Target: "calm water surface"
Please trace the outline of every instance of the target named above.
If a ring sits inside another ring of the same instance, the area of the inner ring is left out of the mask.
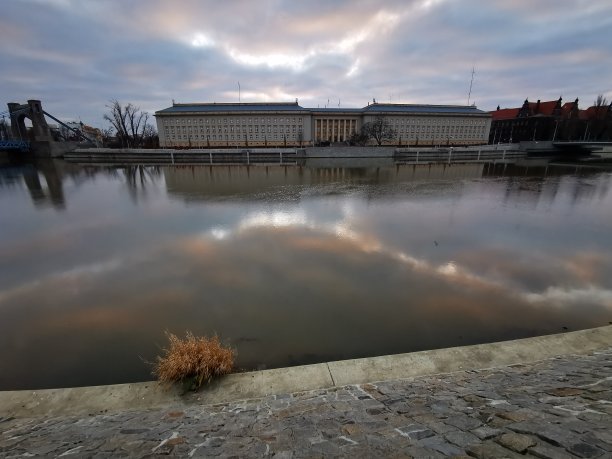
[[[177,333],[217,334],[238,351],[239,369],[267,368],[494,341],[606,325],[612,321],[612,173],[557,169],[494,168],[481,165],[365,167],[169,167],[93,168],[52,162],[0,169],[0,390],[130,382],[151,379],[149,364],[165,344],[164,329]]]

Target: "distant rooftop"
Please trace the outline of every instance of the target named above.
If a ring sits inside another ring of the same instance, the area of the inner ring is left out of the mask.
[[[451,113],[474,114],[486,114],[487,112],[477,109],[475,105],[470,106],[456,105],[438,105],[416,104],[395,104],[375,103],[367,106],[362,109],[367,112],[399,112],[422,113]]]
[[[319,113],[323,112],[332,113],[353,113],[358,114],[379,113],[438,113],[477,114],[484,115],[488,113],[478,109],[474,106],[446,105],[400,104],[373,103],[361,108],[306,108],[299,105],[297,101],[295,102],[229,103],[175,103],[170,107],[156,112],[156,114],[190,113],[197,112],[202,113],[244,111],[276,112],[281,111],[295,111]]]
[[[189,112],[212,112],[235,111],[303,111],[308,110],[302,107],[296,102],[290,102],[286,103],[278,102],[264,103],[195,103],[173,104],[173,106],[156,112],[162,114],[166,113]]]

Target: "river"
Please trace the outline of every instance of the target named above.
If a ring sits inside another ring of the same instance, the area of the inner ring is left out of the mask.
[[[612,174],[608,171],[556,167],[526,168],[469,164],[372,167],[260,166],[110,167],[79,166],[56,161],[0,168],[0,389],[31,389],[144,381],[152,378],[150,364],[166,343],[164,332],[214,334],[237,350],[237,370],[268,368],[488,342],[595,327],[612,323]]]

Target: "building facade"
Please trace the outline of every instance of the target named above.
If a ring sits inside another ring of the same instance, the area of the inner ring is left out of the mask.
[[[563,103],[561,96],[558,100],[530,102],[526,99],[521,107],[500,109],[491,112],[492,121],[489,143],[512,143],[526,141],[605,141],[612,139],[612,104],[607,105],[604,98],[604,104],[583,110],[578,107],[579,100]]]
[[[488,143],[491,115],[472,106],[386,104],[374,103],[362,108],[305,108],[296,103],[218,103],[174,104],[170,107],[155,113],[161,147],[176,148],[302,146],[326,145],[332,143],[349,143],[354,134],[359,133],[364,124],[381,117],[391,126],[396,135],[384,144],[405,146],[414,145],[474,145]]]

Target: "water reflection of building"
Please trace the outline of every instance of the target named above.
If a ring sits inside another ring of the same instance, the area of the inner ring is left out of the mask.
[[[571,196],[571,206],[581,201],[595,199],[599,196],[605,196],[610,185],[610,176],[603,174],[599,175],[591,169],[582,169],[579,173],[585,176],[586,180],[575,180],[576,168],[543,166],[532,167],[498,164],[469,163],[463,164],[398,165],[390,167],[354,167],[254,166],[187,166],[162,168],[168,195],[187,201],[226,199],[274,200],[278,193],[282,194],[282,201],[297,200],[320,193],[344,193],[343,189],[330,188],[323,185],[373,185],[360,190],[373,199],[402,191],[398,188],[383,185],[398,183],[435,183],[438,191],[446,190],[450,193],[458,193],[457,183],[467,180],[482,178],[501,178],[505,187],[504,203],[514,202],[534,208],[540,204],[548,205],[553,203],[560,193]],[[488,182],[482,182],[484,194]],[[566,179],[570,173],[571,179]]]
[[[534,209],[541,205],[548,206],[555,202],[559,195],[569,197],[570,208],[581,202],[587,202],[607,196],[611,185],[611,176],[595,169],[587,168],[580,168],[570,165],[554,165],[520,166],[509,164],[488,164],[483,171],[483,177],[493,178],[497,177],[505,179],[506,190],[504,197],[504,204],[511,202]]]
[[[220,197],[256,195],[266,198],[265,192],[287,186],[295,187],[296,192],[300,190],[299,186],[307,186],[336,183],[377,184],[411,181],[442,180],[452,180],[482,177],[484,164],[471,163],[473,164],[433,165],[401,165],[390,167],[314,167],[292,166],[199,166],[167,167],[163,169],[168,194],[186,199],[212,199]]]

